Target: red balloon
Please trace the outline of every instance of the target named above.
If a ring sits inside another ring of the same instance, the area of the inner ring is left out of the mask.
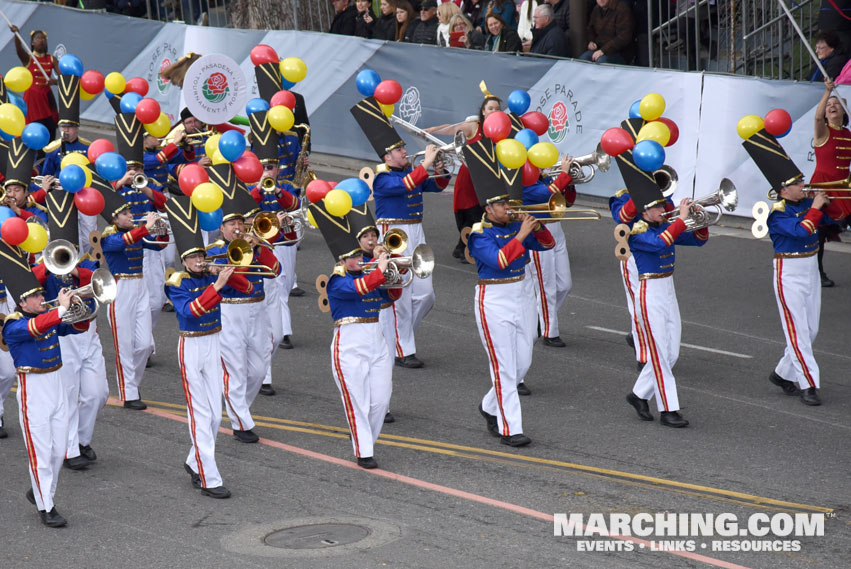
[[[209,182],[209,176],[204,168],[197,164],[188,164],[181,169],[178,177],[178,181],[180,189],[186,196],[190,196],[195,187],[201,183]]]
[[[679,134],[679,130],[676,124],[673,120],[664,117],[660,117],[657,121],[665,124],[669,129],[670,133],[670,137],[667,146],[671,146],[678,140]]]
[[[29,229],[24,219],[17,217],[10,217],[3,222],[2,227],[0,227],[0,235],[9,245],[18,245],[24,242],[27,238],[29,233]]]
[[[376,87],[373,96],[378,102],[387,105],[394,104],[400,100],[402,96],[402,87],[396,80],[382,80]]]
[[[624,129],[616,127],[605,131],[601,139],[601,144],[603,151],[610,156],[615,157],[627,150],[633,148],[635,143],[631,135]]]
[[[135,111],[136,116],[141,123],[146,124],[150,124],[155,122],[159,119],[161,111],[159,103],[155,100],[151,98],[145,98],[138,102]]]
[[[549,121],[546,115],[540,112],[534,111],[530,111],[521,116],[524,127],[532,129],[538,136],[542,136],[549,130]]]
[[[328,192],[331,191],[332,187],[327,181],[317,179],[308,183],[306,187],[306,196],[310,203],[315,203],[323,199]]]
[[[248,157],[245,152],[239,159],[231,163],[235,174],[243,183],[252,184],[258,182],[262,176],[263,172],[263,165],[252,152]]]
[[[147,95],[149,87],[148,82],[144,79],[140,77],[134,77],[126,82],[125,93],[135,92],[144,97]]]
[[[334,189],[336,186],[338,182],[336,181],[330,181],[326,183],[328,183],[330,189]]]
[[[74,194],[74,202],[80,212],[86,215],[97,215],[101,213],[104,207],[105,203],[103,195],[97,189],[89,187],[85,187]]]
[[[279,63],[279,58],[275,50],[271,46],[264,44],[260,44],[251,49],[250,54],[251,61],[255,66],[267,63]]]
[[[508,137],[511,132],[511,121],[509,115],[502,111],[494,111],[485,118],[482,128],[484,135],[496,142],[498,142]]]
[[[280,105],[283,105],[287,107],[291,110],[293,110],[296,103],[296,98],[290,91],[286,90],[282,90],[273,95],[270,101],[270,106],[272,107]]]
[[[93,141],[89,146],[87,152],[87,156],[91,164],[94,164],[98,157],[102,154],[108,152],[116,152],[113,143],[107,139],[101,138]]]
[[[792,120],[790,114],[783,109],[773,109],[766,114],[764,121],[764,127],[767,132],[774,136],[782,136],[792,127]]]
[[[80,85],[88,94],[96,95],[103,91],[104,87],[104,75],[100,72],[96,70],[87,70],[82,75],[80,81]]]
[[[527,160],[523,166],[521,171],[522,179],[522,184],[525,186],[530,186],[537,182],[539,178],[540,174],[540,169],[532,164]]]

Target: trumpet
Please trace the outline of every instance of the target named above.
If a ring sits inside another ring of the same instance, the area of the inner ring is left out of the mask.
[[[444,166],[445,172],[441,174],[435,173],[429,176],[431,178],[437,178],[455,174],[459,163],[464,164],[462,150],[466,143],[466,135],[461,131],[457,131],[453,142],[446,144],[442,144],[438,147],[435,162],[442,162]],[[426,150],[418,152],[411,156],[411,164],[414,169],[421,165],[425,157]]]
[[[433,251],[426,243],[417,246],[410,256],[396,257],[390,260],[384,273],[386,281],[380,288],[405,288],[413,282],[413,278],[427,278],[432,274],[435,264]],[[377,261],[359,262],[367,275],[379,267]]]
[[[719,223],[723,213],[722,209],[732,213],[736,208],[738,203],[737,190],[731,179],[723,178],[717,191],[692,201],[689,216],[685,219],[686,231],[694,231]],[[670,222],[676,219],[679,215],[678,209],[663,213],[663,220]],[[717,211],[710,211],[709,208],[715,208]]]
[[[161,241],[156,239],[156,237],[165,236],[172,236],[172,232],[167,218],[160,214],[158,214],[155,224],[149,232],[149,237],[142,238],[145,243],[158,244],[160,245],[174,243],[173,237],[168,241]]]
[[[138,190],[140,190],[147,187],[149,182],[148,177],[141,173],[136,174],[131,182],[132,187]]]
[[[598,144],[594,152],[575,158],[570,167],[568,172],[572,179],[572,184],[581,184],[589,182],[595,177],[596,171],[607,172],[611,165],[611,157],[603,151],[601,144]],[[557,176],[561,171],[561,165],[542,170],[542,174],[546,176]]]
[[[184,139],[184,143],[189,144],[200,144],[205,138],[216,134],[213,129],[209,129],[195,133],[186,133]],[[185,132],[185,128],[183,124],[180,124],[159,141],[157,148],[163,148],[173,142],[176,134],[180,132]]]
[[[35,176],[31,179],[35,184],[40,186],[43,183],[45,176],[38,175],[40,176]],[[57,179],[48,187],[52,190],[55,189],[63,189],[57,177]]]
[[[62,318],[63,323],[70,324],[93,319],[97,314],[101,305],[109,304],[113,302],[116,296],[117,288],[116,281],[107,268],[100,268],[93,272],[90,284],[72,290],[74,300]],[[55,308],[59,305],[57,300],[41,302],[50,309]],[[92,299],[94,303],[93,308],[84,302],[84,299]]]
[[[274,178],[267,177],[262,180],[260,185],[263,193],[269,194],[273,194],[277,192],[277,184]]]
[[[517,221],[519,214],[524,213],[535,215],[547,215],[549,219],[561,221],[592,220],[601,220],[601,214],[595,210],[591,209],[569,209],[563,194],[555,193],[546,203],[530,205],[523,205],[519,201],[513,200],[509,202],[509,207],[508,212],[510,221]]]
[[[202,264],[202,268],[208,271],[213,266],[225,268],[230,267],[240,268],[250,270],[252,275],[276,277],[277,274],[264,265],[254,264],[251,263],[254,257],[254,252],[252,247],[245,239],[237,238],[232,241],[228,246],[226,256],[229,262],[225,264],[211,263],[207,260]],[[214,255],[208,258],[216,258]]]

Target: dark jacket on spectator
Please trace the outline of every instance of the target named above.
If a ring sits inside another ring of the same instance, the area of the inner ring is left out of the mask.
[[[482,26],[484,31],[486,24],[486,19],[484,16],[489,12],[493,12],[502,17],[508,27],[517,30],[516,12],[517,8],[513,0],[505,0],[502,9],[498,9],[495,4],[494,0],[490,0],[487,4],[487,8],[484,12]]]
[[[488,35],[484,49],[488,51],[509,52],[517,52],[522,50],[522,43],[519,36],[515,30],[504,26],[499,36]],[[494,43],[498,44],[494,49]]]
[[[383,15],[375,20],[372,30],[372,38],[380,40],[395,41],[396,37],[396,18],[395,11],[387,15]]]
[[[530,52],[536,54],[564,57],[568,55],[564,40],[564,33],[560,27],[552,20],[549,25],[542,29],[536,28],[532,30],[533,37]]]
[[[565,32],[569,30],[570,26],[570,0],[561,0],[559,4],[553,5],[553,9],[554,13],[553,20]]]
[[[413,43],[431,45],[437,45],[437,29],[439,25],[439,21],[437,17],[433,17],[429,20],[424,22],[418,18],[409,25],[406,31],[404,41]]]
[[[821,60],[821,63],[828,75],[835,80],[841,72],[845,64],[848,60],[848,56],[842,51],[841,47],[836,49],[831,55],[824,60]],[[825,80],[817,66],[813,64],[810,69],[808,74],[805,78],[810,81],[821,82]]]
[[[596,43],[598,48],[606,55],[619,54],[629,63],[633,54],[634,30],[634,20],[632,11],[625,1],[617,0],[611,0],[612,2],[606,9],[602,9],[599,5],[595,5],[591,13],[587,29],[588,41]]]
[[[462,12],[470,21],[474,27],[480,27],[484,30],[484,24],[483,19],[485,15],[485,10],[486,0],[480,0],[478,4],[474,4],[473,0],[464,0],[461,7]]]
[[[370,6],[366,11],[362,13],[358,12],[355,19],[355,36],[366,38],[373,38],[373,30],[375,27],[377,22]],[[364,17],[367,13],[372,18],[372,22],[368,24],[364,21]]]
[[[356,25],[355,20],[357,13],[357,9],[353,6],[349,6],[342,12],[336,13],[332,22],[329,32],[331,33],[343,35],[355,35]]]

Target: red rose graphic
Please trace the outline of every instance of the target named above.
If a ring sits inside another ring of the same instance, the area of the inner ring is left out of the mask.
[[[563,102],[557,102],[552,108],[549,119],[553,129],[557,131],[564,129],[568,118],[566,107]]]
[[[218,72],[211,75],[208,80],[208,86],[210,91],[214,94],[219,95],[225,92],[228,85],[226,76],[222,73]]]

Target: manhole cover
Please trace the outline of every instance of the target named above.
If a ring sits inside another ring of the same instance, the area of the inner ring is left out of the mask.
[[[367,538],[370,534],[370,530],[366,527],[354,524],[338,523],[324,523],[291,527],[270,533],[263,538],[265,545],[283,549],[322,549],[355,543]]]

